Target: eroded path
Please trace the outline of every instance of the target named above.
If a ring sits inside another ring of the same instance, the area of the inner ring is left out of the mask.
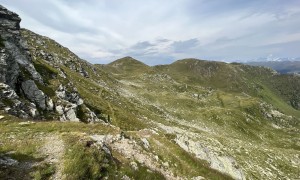
[[[54,180],[59,180],[63,178],[62,169],[63,171],[63,157],[65,149],[65,146],[63,141],[60,136],[56,134],[54,134],[47,136],[44,140],[45,144],[44,145],[41,149],[41,153],[46,156],[47,156],[45,160],[47,164],[55,165],[55,170],[56,168],[55,174],[50,178]]]

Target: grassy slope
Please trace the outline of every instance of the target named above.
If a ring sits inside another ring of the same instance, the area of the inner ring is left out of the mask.
[[[172,126],[180,127],[189,132],[193,131],[202,135],[206,140],[201,140],[203,144],[211,140],[215,140],[221,143],[228,150],[222,151],[238,159],[239,163],[243,165],[248,177],[262,178],[265,177],[263,173],[247,164],[243,164],[248,161],[261,167],[267,167],[271,165],[259,160],[259,157],[265,159],[271,151],[276,157],[285,157],[280,155],[284,148],[284,155],[290,157],[281,162],[277,161],[274,165],[287,174],[289,171],[291,177],[295,177],[297,170],[289,165],[288,159],[293,157],[299,151],[299,144],[296,143],[299,138],[299,120],[300,116],[299,112],[286,103],[286,96],[273,89],[275,85],[281,82],[271,83],[272,81],[276,81],[277,76],[274,76],[272,71],[264,68],[259,68],[237,64],[229,64],[214,62],[197,61],[192,59],[179,61],[170,65],[158,66],[154,67],[150,73],[141,73],[133,79],[123,74],[121,80],[124,88],[141,98],[147,108],[150,112],[144,113],[148,118],[155,121]],[[274,118],[267,119],[263,111],[274,108],[286,114],[294,116],[293,119],[282,120]],[[280,126],[290,127],[292,128],[274,129],[273,124]],[[248,158],[249,155],[257,156],[257,159]],[[271,106],[264,107],[264,103],[271,104]],[[207,129],[218,134],[206,132]],[[283,177],[278,174],[273,177]],[[294,88],[290,85],[285,88]]]
[[[72,82],[88,106],[92,109],[96,110],[106,117],[109,117],[111,123],[125,130],[137,130],[152,126],[152,125],[145,117],[157,118],[163,121],[163,117],[158,117],[156,113],[156,107],[150,105],[150,110],[139,101],[138,101],[133,98],[128,99],[120,94],[121,92],[119,91],[121,84],[109,75],[110,71],[106,72],[102,71],[101,67],[93,67],[88,64],[80,62],[81,64],[89,74],[89,78],[82,77],[79,73],[69,69],[67,64],[61,64],[55,67],[47,62],[39,58],[34,60],[34,63],[36,68],[46,80],[48,84],[47,86],[49,95],[61,84],[65,85]],[[189,169],[195,169],[193,175],[197,174],[200,175],[213,178],[222,179],[227,176],[209,168],[209,167],[182,150],[177,145],[173,149],[177,151],[173,156],[177,156],[185,154],[186,158],[181,160],[182,166],[190,163],[198,165],[194,166],[188,165]],[[76,158],[66,167],[66,172],[69,177],[83,176],[87,173],[90,178],[102,175],[100,172],[94,172],[90,169],[86,169],[85,163],[95,164],[87,160],[81,161],[80,156],[95,156],[93,151],[88,151],[88,154],[66,154],[66,159],[74,159],[75,155],[79,158],[77,163]],[[60,58],[68,58],[68,50],[61,47],[53,41],[46,38],[44,40],[46,43],[47,49],[35,43],[35,41],[31,42],[33,47],[37,46],[48,53],[56,52]],[[125,68],[116,71],[116,73],[129,73],[129,78],[134,78],[134,75],[144,72],[149,67],[129,58],[131,64]],[[79,137],[72,137],[66,137],[65,140],[70,148],[76,151],[86,151],[80,144],[75,143]],[[130,175],[139,177],[140,173],[133,172],[127,168],[116,169],[115,165],[111,164],[108,168],[112,168],[110,172],[117,171],[124,171]],[[59,67],[66,75],[68,79],[59,78],[56,67]],[[51,126],[56,126],[56,122],[49,122],[50,124],[42,123],[41,131],[51,124]],[[190,176],[186,170],[182,172],[178,172],[178,175],[185,176]],[[81,128],[82,124],[69,131],[71,134]],[[29,32],[26,31],[22,33],[26,34],[29,41],[32,36]],[[80,163],[82,170],[78,172],[78,168],[73,168]],[[96,161],[101,161],[101,154],[94,160]],[[60,130],[54,128],[53,132],[59,132]],[[200,168],[204,169],[197,173],[197,169]],[[101,167],[95,167],[97,170],[101,169]],[[136,67],[131,70],[130,66]],[[172,143],[164,140],[165,143]],[[133,71],[133,69],[138,69],[138,71]],[[44,167],[40,167],[46,171]],[[145,170],[145,168],[141,168],[141,170]],[[76,169],[71,173],[72,169]],[[151,109],[155,110],[152,113]],[[178,171],[176,168],[174,172]],[[151,177],[156,174],[148,176]],[[147,174],[145,171],[143,174]]]
[[[6,114],[5,121],[0,121],[0,133],[1,137],[0,155],[13,158],[19,162],[20,167],[12,168],[0,167],[0,178],[5,179],[11,177],[29,179],[47,179],[58,170],[53,164],[44,162],[47,156],[40,151],[44,145],[46,137],[57,136],[61,138],[65,145],[64,155],[60,160],[63,164],[62,171],[66,179],[98,179],[107,176],[113,179],[126,175],[135,179],[165,179],[159,172],[149,172],[145,166],[140,164],[138,170],[131,169],[129,165],[130,162],[116,152],[112,151],[115,160],[111,159],[102,151],[93,146],[87,148],[86,143],[90,140],[89,135],[100,134],[120,134],[120,129],[109,126],[110,125],[96,124],[72,123],[68,122],[63,123],[50,121],[46,122],[40,122],[28,123]],[[187,177],[192,177],[197,175],[201,175],[210,179],[231,179],[231,178],[209,168],[207,164],[194,158],[194,157],[182,150],[165,137],[156,134],[152,140],[159,141],[160,146],[167,147],[167,151],[173,151],[169,155],[163,154],[162,149],[153,145],[153,151],[158,151],[157,153],[164,161],[171,157],[175,160],[181,160],[177,164],[180,168],[173,169],[176,175]],[[139,137],[139,131],[131,131],[130,135],[138,141]],[[37,164],[33,166],[28,165],[28,168],[21,168],[26,164]],[[177,157],[185,157],[179,159]]]
[[[259,167],[269,167],[275,178],[283,178],[283,173],[289,177],[296,177],[297,169],[288,163],[299,151],[299,125],[299,112],[287,104],[289,97],[279,91],[285,88],[294,89],[288,85],[273,87],[280,84],[274,77],[271,71],[264,68],[258,68],[237,64],[228,64],[217,62],[198,61],[193,59],[181,60],[170,65],[150,67],[131,58],[127,57],[110,64],[93,66],[83,62],[79,61],[89,74],[89,78],[82,77],[79,73],[69,69],[68,64],[58,66],[65,72],[68,80],[54,78],[48,75],[57,73],[55,68],[42,59],[35,61],[35,65],[49,81],[49,93],[57,88],[60,83],[72,82],[77,88],[87,105],[98,111],[113,124],[124,130],[139,130],[145,128],[157,127],[157,122],[168,126],[180,128],[188,132],[196,133],[195,139],[210,148],[217,148],[218,153],[234,157],[242,167],[248,177],[257,178],[265,178],[266,176]],[[198,160],[175,145],[173,141],[176,134],[162,131],[160,136],[154,136],[151,140],[154,149],[162,158],[167,159],[173,164],[178,165],[170,168],[181,176],[207,175],[211,178],[218,178],[219,174],[209,168],[206,164]],[[286,114],[296,116],[293,120],[287,119],[282,122],[280,118],[266,119],[261,106],[267,110],[275,108]],[[59,46],[53,41],[46,39],[48,49],[42,50],[58,53],[61,58],[68,58],[70,52],[66,49]],[[73,141],[79,137],[69,137],[66,141],[75,143],[74,148],[84,149]],[[273,157],[275,169],[266,161],[270,153]],[[70,131],[76,131],[86,125],[80,124]],[[264,102],[271,104],[275,107],[263,107]],[[284,127],[280,129],[273,128],[274,124]],[[161,144],[167,148],[162,151]],[[172,149],[173,154],[167,153]],[[91,156],[94,151],[88,152]],[[74,156],[70,153],[69,158]],[[281,82],[285,81],[284,77]]]

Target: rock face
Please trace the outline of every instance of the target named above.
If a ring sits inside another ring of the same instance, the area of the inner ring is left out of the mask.
[[[80,61],[76,55],[70,52],[68,58],[65,59],[55,53],[51,54],[35,47],[30,46],[31,49],[36,48],[34,51],[30,51],[27,41],[23,35],[20,28],[20,22],[21,20],[19,16],[0,5],[0,91],[0,110],[3,110],[8,113],[24,118],[37,118],[42,119],[45,117],[49,118],[49,113],[53,117],[60,120],[81,121],[78,117],[80,109],[85,122],[94,122],[99,120],[95,114],[87,107],[83,105],[84,102],[74,85],[70,81],[66,86],[60,85],[55,93],[47,93],[47,90],[56,91],[48,87],[49,83],[49,77],[56,76],[56,74],[48,74],[47,68],[42,66],[36,66],[36,62],[38,59],[46,62],[58,69],[58,75],[69,81],[62,69],[59,68],[60,64],[66,66],[87,78],[89,75],[87,71],[81,66],[88,62]],[[35,36],[36,43],[41,45],[46,46],[44,40],[39,36]],[[63,48],[59,46],[58,48]]]
[[[5,83],[9,85],[16,90],[18,85],[18,81],[20,78],[21,73],[25,73],[31,78],[39,82],[43,82],[41,77],[39,73],[37,72],[32,64],[27,45],[25,41],[22,38],[20,34],[20,26],[19,24],[21,20],[18,15],[14,13],[7,10],[7,9],[0,5],[0,22],[1,42],[2,46],[1,47],[0,62],[1,66],[0,71],[0,80]]]
[[[43,84],[43,79],[33,66],[29,51],[26,43],[21,36],[20,31],[20,26],[19,24],[21,20],[18,15],[8,10],[0,5],[0,30],[1,34],[0,41],[1,39],[0,54],[0,83],[1,88],[0,92],[1,100],[0,99],[1,108],[7,112],[23,118],[34,117],[38,116],[39,114],[36,107],[40,108],[43,110],[47,109],[46,100],[47,96],[38,88],[35,82]],[[24,97],[26,98],[20,98],[20,96]]]

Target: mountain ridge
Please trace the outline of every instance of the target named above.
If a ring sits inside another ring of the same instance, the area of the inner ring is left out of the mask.
[[[148,66],[130,57],[122,58],[108,65],[93,65],[81,59],[69,50],[49,38],[19,27],[19,21],[14,14],[0,6],[0,13],[12,18],[0,19],[1,42],[0,65],[1,76],[0,80],[0,179],[16,178],[31,179],[87,179],[207,179],[298,179],[300,163],[299,151],[300,147],[300,77],[292,75],[282,75],[268,68],[256,67],[233,63],[211,62],[193,59],[180,60],[168,65]],[[57,154],[50,153],[51,147]]]

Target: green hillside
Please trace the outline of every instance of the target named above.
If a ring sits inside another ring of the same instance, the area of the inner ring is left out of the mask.
[[[235,63],[227,63],[194,59],[183,59],[167,65],[150,66],[130,57],[125,57],[105,65],[94,65],[78,57],[67,48],[48,38],[25,29],[17,29],[15,34],[0,25],[0,30],[6,33],[1,40],[1,57],[8,65],[1,65],[0,69],[3,81],[0,86],[0,179],[140,179],[256,179],[298,179],[300,166],[300,77],[295,75],[282,75],[268,68],[257,67]],[[17,16],[2,9],[1,13]]]

